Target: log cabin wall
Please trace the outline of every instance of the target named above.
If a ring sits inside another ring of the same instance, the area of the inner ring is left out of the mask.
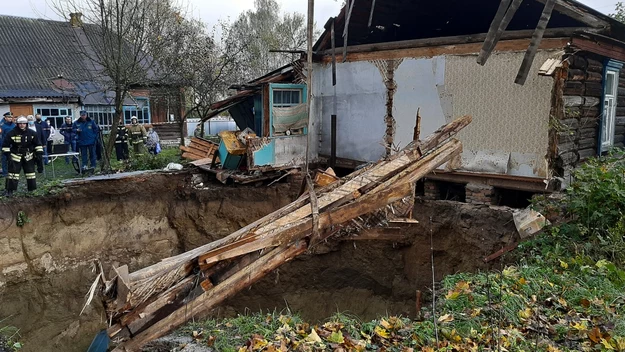
[[[568,60],[568,68],[562,93],[563,97],[564,109],[563,113],[551,123],[551,128],[555,130],[557,137],[557,157],[553,169],[555,175],[563,177],[566,183],[571,181],[571,171],[589,158],[598,155],[598,144],[602,111],[604,64],[608,58],[585,51],[579,51],[565,55]],[[625,74],[621,71],[619,82],[619,94],[617,98],[617,106],[614,143],[614,147],[625,147]]]

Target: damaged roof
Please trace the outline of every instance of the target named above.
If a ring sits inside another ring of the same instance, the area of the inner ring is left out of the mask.
[[[348,46],[418,39],[473,35],[487,32],[500,4],[500,0],[446,0],[442,1],[416,0],[352,0],[355,1],[349,21]],[[602,30],[606,33],[620,39],[625,39],[625,25],[587,6],[572,0],[557,0],[555,8],[547,28],[590,28]],[[531,30],[535,29],[541,15],[545,0],[524,0],[507,28],[508,31]],[[344,46],[343,35],[347,14],[345,5],[336,18],[335,26],[336,38],[336,47]],[[313,48],[316,52],[330,49],[330,32],[331,18],[326,24],[324,32]],[[371,16],[371,26],[368,25]]]

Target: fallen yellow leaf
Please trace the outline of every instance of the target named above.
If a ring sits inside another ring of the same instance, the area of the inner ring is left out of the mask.
[[[387,330],[379,326],[376,326],[374,329],[374,333],[379,336],[383,338],[387,339],[391,336],[390,335]]]
[[[454,320],[454,317],[450,314],[446,314],[444,315],[443,315],[438,318],[438,322],[443,323],[450,322]]]

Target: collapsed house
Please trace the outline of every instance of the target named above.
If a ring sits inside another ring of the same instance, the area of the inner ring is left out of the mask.
[[[588,158],[605,153],[612,147],[622,147],[625,139],[625,75],[620,72],[625,57],[625,25],[578,2],[569,0],[480,0],[439,2],[386,0],[352,0],[333,18],[326,23],[324,32],[314,46],[312,86],[311,128],[290,128],[275,116],[296,116],[307,122],[308,115],[294,113],[299,105],[305,103],[307,86],[302,85],[300,62],[289,65],[240,87],[237,94],[213,105],[214,114],[228,110],[241,130],[251,128],[259,137],[252,147],[253,167],[297,165],[305,158],[305,135],[310,134],[310,160],[333,161],[331,165],[353,168],[357,165],[378,160],[412,141],[417,109],[422,117],[422,134],[426,135],[455,116],[470,114],[475,120],[459,137],[465,147],[462,156],[428,176],[424,188],[426,197],[439,198],[450,192],[470,203],[501,203],[510,190],[532,193],[556,190],[569,182],[572,170]]]

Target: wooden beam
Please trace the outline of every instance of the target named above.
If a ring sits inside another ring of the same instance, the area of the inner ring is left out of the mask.
[[[228,298],[256,282],[267,274],[286,262],[305,251],[307,247],[306,242],[302,241],[298,244],[293,246],[276,248],[229,278],[209,291],[205,292],[188,304],[178,309],[164,319],[157,322],[144,331],[133,338],[119,345],[113,350],[114,352],[133,351],[139,351],[144,344],[159,337],[163,336],[175,329],[193,317],[209,311]]]
[[[358,53],[380,51],[442,46],[475,43],[482,43],[485,39],[487,34],[483,33],[482,34],[455,36],[430,38],[378,43],[349,46],[350,53]],[[545,31],[544,38],[564,38],[569,37],[575,33],[589,32],[592,33],[601,31],[592,29],[585,27],[568,27],[564,28],[550,28]],[[501,40],[529,39],[533,36],[534,30],[529,30],[507,31],[502,34]],[[324,50],[319,54],[330,56],[332,53],[332,49]],[[341,49],[337,49],[334,51],[337,55],[341,53]]]
[[[401,229],[387,228],[381,227],[379,228],[373,228],[362,231],[360,233],[346,237],[341,238],[341,241],[359,241],[368,240],[381,241],[402,242],[400,243],[408,242],[412,240],[411,236],[405,233],[405,229]]]
[[[501,38],[504,32],[507,28],[509,24],[523,0],[512,0],[512,1],[500,22],[497,30],[488,34],[481,51],[478,63],[481,65],[484,65],[490,56],[495,47]]]
[[[555,5],[555,10],[560,13],[567,16],[586,24],[591,27],[598,28],[603,28],[607,29],[610,27],[610,23],[593,14],[586,10],[584,5],[579,3],[578,2],[574,5],[566,1],[558,1]],[[544,4],[549,0],[536,0]]]
[[[414,129],[413,134],[413,141],[418,141],[420,137],[421,127],[421,121],[420,108],[418,108],[417,111],[416,116],[416,120]]]
[[[396,59],[405,58],[430,57],[446,55],[468,55],[478,53],[481,47],[480,43],[473,43],[469,44],[464,44],[428,47],[369,52],[356,53],[350,52],[345,61],[351,62]],[[516,39],[518,40],[500,41],[495,48],[495,51],[524,51],[528,46],[530,41],[527,39]],[[567,46],[570,38],[555,38],[553,39],[546,39],[541,42],[539,49],[561,49]],[[328,64],[332,58],[324,56],[323,62]],[[343,57],[337,58],[343,60]]]
[[[336,54],[335,27],[335,18],[332,19],[331,28],[331,39],[332,61],[332,85],[336,87]]]
[[[348,32],[349,24],[354,6],[356,0],[347,0],[347,6],[349,6],[349,11],[346,18],[344,26],[343,38],[344,42],[342,58],[343,57],[342,63],[343,61],[344,63],[347,56],[348,38]]]
[[[374,13],[376,0],[372,0],[371,11],[370,9],[370,14],[368,22],[368,27],[370,28],[372,24],[373,15]]]
[[[598,40],[594,40],[587,38],[573,37],[571,44],[571,46],[587,51],[607,57],[621,61],[625,61],[625,48],[617,45]]]
[[[436,171],[426,176],[427,179],[450,182],[457,183],[475,183],[489,185],[495,187],[540,193],[547,193],[551,191],[545,189],[545,184],[542,178],[535,178],[495,174],[460,172],[444,172]]]
[[[556,0],[548,0],[546,3],[528,48],[525,54],[520,68],[514,83],[521,85],[524,85],[529,74],[530,70],[538,49],[538,47],[542,39],[553,10]]]
[[[484,65],[486,61],[486,57],[488,56],[487,52],[492,51],[492,47],[494,46],[494,40],[499,27],[508,8],[512,0],[501,0],[497,11],[490,26],[483,44],[483,46],[477,59],[477,64]]]

